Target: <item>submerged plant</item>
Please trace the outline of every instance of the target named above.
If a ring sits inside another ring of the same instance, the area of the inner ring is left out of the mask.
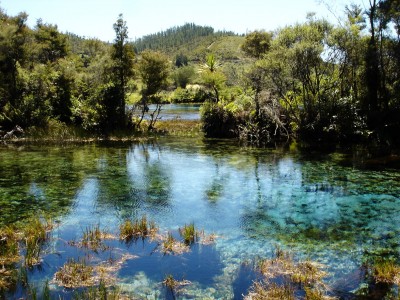
[[[68,288],[72,288],[84,286],[90,286],[94,285],[94,270],[93,266],[88,265],[85,260],[77,261],[71,259],[66,262],[63,267],[62,267],[55,273],[54,278],[54,282],[61,286],[67,287]]]
[[[170,274],[166,276],[163,282],[164,285],[168,288],[172,290],[176,290],[175,289],[178,285],[178,281],[174,279],[174,277]]]
[[[255,282],[252,287],[250,293],[244,297],[244,300],[256,300],[275,299],[295,300],[294,289],[291,285],[279,285],[275,283],[269,283]]]
[[[275,254],[275,258],[262,260],[257,266],[264,277],[264,282],[255,283],[251,291],[245,299],[294,299],[295,288],[301,290],[306,294],[306,299],[322,300],[323,299],[333,299],[325,294],[328,289],[323,280],[328,274],[323,270],[324,266],[315,262],[309,261],[302,261],[298,262],[294,261],[292,255],[288,252],[284,251],[280,248],[276,248]]]
[[[97,299],[106,300],[115,300],[128,299],[128,297],[124,297],[124,295],[123,295],[118,287],[107,287],[104,281],[100,281],[99,285],[95,287],[90,287],[83,291],[76,292],[73,296],[73,300],[99,300]]]
[[[375,260],[373,267],[372,265],[373,277],[377,283],[382,282],[380,283],[394,284],[399,285],[400,283],[400,266],[395,263],[395,261],[386,259],[385,259],[380,258]]]
[[[174,292],[181,287],[187,285],[191,284],[191,282],[187,280],[183,280],[181,281],[174,279],[173,275],[169,274],[164,278],[164,281],[162,282],[164,286]]]

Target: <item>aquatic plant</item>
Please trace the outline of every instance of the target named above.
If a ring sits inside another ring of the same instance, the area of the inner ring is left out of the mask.
[[[189,247],[181,242],[175,239],[172,234],[171,232],[168,232],[166,236],[167,237],[164,237],[161,244],[162,248],[162,252],[165,254],[181,254],[185,252],[189,251]]]
[[[5,268],[3,264],[3,266],[4,267],[0,268],[0,292],[8,290],[17,283],[18,279],[18,273],[16,269],[8,267],[9,268]],[[0,297],[1,299],[1,295],[0,293]]]
[[[178,281],[174,279],[173,275],[170,274],[166,276],[163,282],[164,285],[168,288],[172,290],[176,290],[175,289],[178,285]]]
[[[184,241],[184,242],[186,245],[190,245],[196,242],[198,239],[199,234],[198,233],[195,228],[194,223],[192,223],[188,225],[185,224],[183,228],[179,228],[179,232]]]
[[[259,262],[258,268],[264,277],[264,281],[254,284],[251,291],[246,299],[294,299],[294,292],[298,289],[302,290],[306,295],[306,299],[322,300],[323,299],[334,299],[327,295],[328,286],[322,280],[328,275],[324,270],[324,265],[311,261],[302,261],[296,262],[290,253],[277,247],[275,251],[275,257],[271,259],[266,259]]]
[[[18,250],[18,236],[15,228],[9,226],[0,229],[0,266],[8,265],[17,262],[20,258]]]
[[[377,259],[376,259],[372,267],[372,275],[376,282],[377,283],[384,283],[400,285],[400,267],[394,260],[388,259],[379,258]]]
[[[174,279],[173,275],[169,274],[167,275],[166,275],[162,283],[163,283],[164,286],[169,289],[173,292],[175,292],[180,288],[187,285],[191,284],[191,282],[187,280],[181,280],[181,281]]]
[[[157,233],[158,229],[154,221],[148,221],[146,216],[144,215],[140,219],[136,219],[133,223],[131,220],[127,220],[122,224],[120,226],[120,239],[127,241],[130,241],[131,239],[140,238],[144,238],[149,236],[153,236]]]
[[[289,285],[280,285],[272,283],[255,282],[252,287],[248,295],[244,296],[244,300],[256,300],[275,299],[295,300],[294,292],[294,288]]]
[[[70,259],[55,273],[53,281],[59,285],[69,288],[72,288],[84,286],[91,286],[95,285],[94,270],[93,266],[88,265],[85,260],[76,261],[72,259]]]
[[[99,300],[97,299],[106,300],[115,300],[130,299],[128,298],[123,295],[118,287],[107,287],[104,281],[101,280],[98,286],[94,287],[90,287],[83,291],[78,291],[74,293],[73,298],[75,300]]]
[[[43,288],[43,294],[42,296],[43,300],[49,300],[51,299],[50,294],[49,282],[47,279]]]
[[[48,233],[53,227],[51,220],[42,219],[37,217],[31,217],[26,224],[23,230],[24,239],[25,243],[26,251],[24,259],[25,263],[29,267],[40,263],[40,257],[43,245],[47,241],[48,237]]]
[[[92,227],[90,226],[85,229],[83,233],[82,239],[77,245],[84,248],[90,249],[96,252],[99,250],[104,251],[108,249],[107,245],[104,244],[103,240],[105,239],[109,239],[113,238],[113,236],[104,231],[101,231],[99,225],[97,225]]]

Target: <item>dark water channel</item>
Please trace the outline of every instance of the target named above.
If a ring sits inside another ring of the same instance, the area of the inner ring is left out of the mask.
[[[270,259],[277,245],[294,252],[299,259],[307,258],[326,265],[331,275],[327,281],[333,288],[333,293],[343,299],[359,299],[354,294],[363,287],[361,268],[367,256],[376,253],[388,253],[398,260],[400,247],[400,171],[388,168],[372,170],[355,166],[349,156],[337,153],[314,155],[294,151],[242,148],[233,143],[204,141],[197,139],[165,139],[147,143],[87,144],[83,145],[0,147],[0,226],[8,225],[39,213],[51,214],[58,225],[52,232],[39,266],[28,269],[26,277],[30,285],[39,288],[49,279],[52,298],[71,299],[74,291],[59,287],[51,281],[56,271],[69,259],[89,258],[95,263],[128,256],[115,273],[119,289],[135,299],[241,299],[258,275],[248,266],[261,257]],[[177,236],[178,228],[192,222],[206,233],[217,235],[213,244],[194,244],[188,253],[171,255],[157,251],[158,243],[149,239],[128,243],[117,240],[107,240],[105,250],[90,251],[73,247],[68,241],[79,240],[85,228],[97,225],[108,232],[118,235],[119,226],[124,220],[137,218],[145,214],[158,225],[161,233],[171,232]],[[161,283],[168,273],[180,280],[191,281],[178,294],[172,295]],[[20,284],[16,289],[6,294],[7,299],[24,298],[27,289]]]

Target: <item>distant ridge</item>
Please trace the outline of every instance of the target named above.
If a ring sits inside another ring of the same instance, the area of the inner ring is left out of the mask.
[[[199,42],[205,40],[203,39],[215,38],[223,36],[237,36],[233,31],[215,31],[211,26],[200,26],[193,23],[187,23],[181,26],[178,26],[167,29],[167,30],[144,36],[135,40],[133,43],[136,49],[139,53],[147,49],[162,51],[166,53],[176,52],[182,46],[192,45],[195,47]],[[214,41],[211,39],[210,44]],[[191,50],[188,47],[186,50]]]

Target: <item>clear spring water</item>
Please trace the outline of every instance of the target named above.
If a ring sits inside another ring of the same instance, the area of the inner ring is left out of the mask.
[[[341,154],[305,154],[290,151],[246,148],[224,142],[206,142],[196,139],[165,139],[147,143],[97,144],[58,146],[23,146],[19,148],[0,148],[0,226],[16,222],[40,211],[52,214],[59,225],[52,233],[52,238],[44,251],[42,264],[27,270],[27,280],[31,286],[39,288],[70,258],[90,257],[94,261],[102,261],[129,253],[137,257],[125,261],[116,274],[118,287],[135,299],[241,299],[257,276],[249,265],[259,257],[270,258],[276,246],[291,250],[300,258],[310,258],[327,265],[331,276],[328,280],[335,294],[352,300],[352,292],[359,287],[361,281],[357,277],[363,261],[369,254],[386,252],[397,257],[400,249],[400,171],[393,169],[368,169],[356,167],[348,156]],[[156,222],[162,232],[177,232],[178,228],[193,222],[197,228],[218,236],[213,245],[193,245],[190,252],[180,255],[165,255],[156,250],[157,243],[147,240],[126,244],[117,240],[107,241],[108,250],[92,252],[69,245],[68,241],[79,240],[85,228],[96,225],[112,233],[118,234],[118,227],[126,219],[139,217],[145,214]],[[167,274],[192,282],[176,295],[172,295],[161,283]],[[50,284],[52,297],[68,299],[73,296],[73,291]],[[21,285],[5,295],[11,299],[26,296],[26,287]]]

